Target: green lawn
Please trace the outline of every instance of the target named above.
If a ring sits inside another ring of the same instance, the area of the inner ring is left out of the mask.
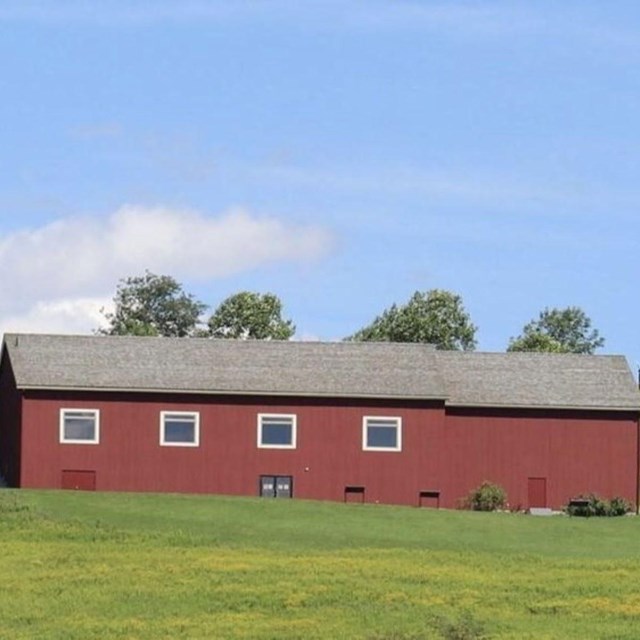
[[[409,508],[199,496],[18,491],[2,490],[0,494],[0,638],[92,639],[125,638],[361,638],[384,640],[435,638],[458,640],[481,638],[638,638],[640,634],[640,518],[589,519],[423,510]]]

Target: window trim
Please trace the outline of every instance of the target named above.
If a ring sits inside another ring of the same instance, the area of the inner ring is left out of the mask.
[[[362,449],[365,451],[390,452],[402,452],[402,417],[396,416],[363,416],[362,427]],[[396,447],[384,447],[368,446],[368,436],[369,422],[374,420],[383,421],[387,421],[390,423],[395,423],[397,434],[396,443]]]
[[[258,413],[257,418],[257,447],[265,449],[297,449],[297,414],[290,414]],[[264,444],[262,441],[263,421],[270,418],[286,419],[291,421],[291,444]]]
[[[164,410],[160,412],[159,431],[159,442],[160,446],[175,447],[200,447],[200,413],[197,411],[180,411]],[[191,442],[183,442],[167,441],[165,438],[165,423],[167,416],[176,416],[193,418],[194,426],[194,440]]]
[[[100,443],[100,409],[80,408],[60,408],[59,413],[59,444],[85,444],[96,445]],[[91,439],[74,439],[65,437],[65,419],[67,415],[73,413],[89,413],[93,414],[94,420],[94,437]]]

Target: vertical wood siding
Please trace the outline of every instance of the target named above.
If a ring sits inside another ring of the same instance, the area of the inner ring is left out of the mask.
[[[155,491],[257,495],[260,475],[293,476],[294,497],[344,501],[346,486],[365,486],[365,502],[419,505],[421,491],[440,491],[438,506],[452,508],[474,487],[486,479],[504,485],[512,506],[528,507],[528,477],[546,478],[547,505],[558,509],[576,494],[590,490],[608,497],[618,494],[635,503],[637,475],[637,415],[616,412],[446,410],[441,402],[360,401],[325,399],[230,397],[147,394],[28,392],[23,403],[22,487],[61,488],[63,469],[96,471],[96,490]],[[59,412],[60,408],[100,409],[100,443],[96,445],[59,444]],[[198,411],[200,415],[200,447],[159,446],[160,411]],[[362,451],[362,416],[401,416],[403,425],[402,452]],[[293,450],[263,449],[256,446],[258,413],[297,414],[297,448]]]

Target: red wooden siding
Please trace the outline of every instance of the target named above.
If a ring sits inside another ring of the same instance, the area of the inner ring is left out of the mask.
[[[449,453],[454,449],[455,471],[450,478],[451,492],[460,493],[484,480],[495,482],[506,488],[511,507],[529,507],[528,478],[546,478],[546,507],[558,508],[566,504],[569,499],[585,492],[593,492],[606,497],[620,495],[635,504],[638,468],[637,451],[638,425],[635,413],[513,410],[508,411],[474,410],[451,411],[446,421],[449,438]]]
[[[81,399],[63,394],[31,392],[24,401],[24,440],[30,444],[24,449],[22,487],[58,487],[61,469],[96,470],[98,490],[205,492],[256,496],[260,475],[293,476],[295,497],[343,501],[346,485],[365,486],[367,502],[416,504],[421,477],[442,477],[443,461],[437,449],[424,443],[443,439],[444,413],[442,406],[434,403],[360,403],[292,399],[276,401],[272,399],[197,397],[192,398],[134,394],[84,394]],[[59,444],[59,408],[99,409],[100,413],[100,444]],[[200,447],[159,446],[159,411],[198,411],[200,415]],[[402,452],[362,451],[362,419],[364,415],[399,416],[403,419]],[[297,448],[292,450],[257,448],[257,413],[297,414]]]
[[[559,508],[577,494],[590,490],[608,497],[618,494],[635,503],[637,472],[637,425],[635,413],[445,410],[443,402],[357,401],[322,399],[191,396],[141,394],[29,392],[23,401],[22,487],[59,487],[62,470],[95,471],[97,490],[160,491],[257,495],[261,475],[292,476],[295,497],[341,501],[363,497],[345,494],[346,487],[365,487],[364,501],[453,508],[473,488],[486,479],[504,485],[512,506],[529,507],[528,478],[546,478],[546,499],[549,506]],[[100,409],[100,444],[59,444],[59,408],[63,408]],[[168,447],[159,445],[160,411],[198,411],[200,415],[200,447]],[[297,414],[297,448],[292,450],[265,449],[256,447],[257,413]],[[362,417],[366,416],[401,416],[403,424],[402,452],[362,451]],[[439,492],[438,503],[421,495],[424,491]]]

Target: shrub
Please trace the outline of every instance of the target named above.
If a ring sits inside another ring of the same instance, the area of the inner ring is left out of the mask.
[[[580,517],[612,517],[624,515],[632,510],[632,505],[623,498],[616,496],[609,501],[601,498],[592,493],[585,495],[581,495],[576,499],[585,502],[582,504],[570,504],[565,507],[565,511],[568,515]]]
[[[609,515],[613,517],[625,515],[633,510],[633,505],[623,498],[618,496],[616,496],[611,499],[610,504],[610,511]]]
[[[499,485],[486,481],[470,492],[463,502],[463,506],[468,509],[479,511],[493,511],[506,508],[507,504],[507,495],[504,489]]]

